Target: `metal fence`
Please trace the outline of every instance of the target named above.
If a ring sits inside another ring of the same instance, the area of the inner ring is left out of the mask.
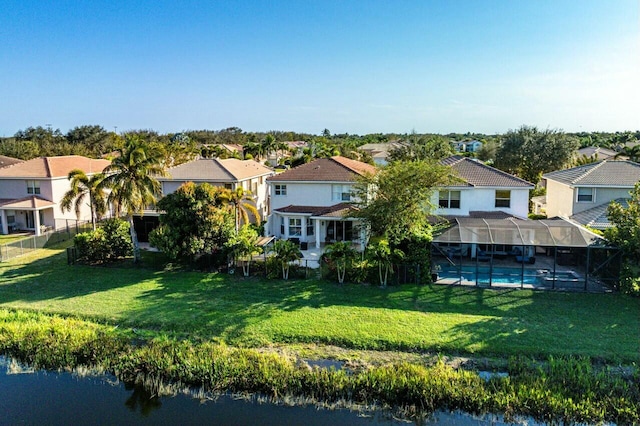
[[[4,262],[31,252],[38,249],[49,247],[58,243],[72,239],[76,234],[88,231],[92,229],[91,223],[86,221],[70,220],[57,222],[58,229],[50,230],[45,232],[39,236],[31,235],[13,242],[0,245],[0,262]]]

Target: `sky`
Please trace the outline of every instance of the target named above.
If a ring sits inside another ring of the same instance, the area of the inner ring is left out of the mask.
[[[526,125],[564,130],[568,132],[640,130],[640,0],[418,0],[162,1],[58,1],[0,0],[0,136],[9,136],[30,126],[50,126],[65,132],[78,125],[97,124],[108,130],[152,129],[161,132],[238,127],[246,131],[282,130],[319,134],[326,128],[333,133],[501,133]]]

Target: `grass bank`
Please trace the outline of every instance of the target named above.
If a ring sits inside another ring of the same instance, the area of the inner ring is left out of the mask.
[[[387,407],[418,416],[439,409],[458,409],[473,413],[500,412],[510,415],[530,415],[541,421],[592,422],[612,421],[622,424],[636,422],[640,417],[640,376],[625,377],[608,368],[595,370],[588,359],[567,358],[551,359],[544,364],[521,359],[511,359],[508,368],[509,377],[484,380],[475,372],[454,369],[440,362],[430,367],[408,363],[397,363],[350,373],[341,371],[312,368],[292,357],[263,353],[253,349],[240,349],[210,342],[195,343],[164,338],[157,338],[142,344],[131,345],[132,332],[84,321],[40,314],[0,310],[0,351],[39,367],[68,368],[86,365],[113,372],[123,381],[158,386],[165,384],[195,387],[212,392],[255,392],[278,398],[299,397],[322,402],[350,401],[355,403]]]
[[[442,286],[405,285],[384,290],[374,286],[350,285],[340,286],[321,280],[272,280],[147,267],[134,268],[129,263],[114,267],[68,266],[63,249],[43,249],[8,262],[0,263],[0,308],[19,309],[83,318],[110,324],[154,330],[192,339],[215,339],[234,346],[257,347],[278,344],[318,343],[358,349],[440,352],[504,357],[519,355],[539,357],[574,355],[625,363],[637,361],[640,351],[640,299],[618,294],[595,294],[548,292],[521,290],[496,290]]]
[[[341,286],[318,280],[281,281],[184,271],[132,267],[128,264],[116,267],[67,266],[64,250],[44,249],[0,265],[0,307],[22,309],[73,316],[119,325],[156,330],[192,338],[218,339],[232,345],[261,346],[277,343],[319,343],[359,349],[429,351],[493,356],[527,355],[531,356],[566,355],[586,356],[612,361],[630,362],[638,359],[640,343],[636,333],[640,328],[640,300],[617,294],[595,294],[476,289],[447,286],[423,286],[407,285],[383,290],[374,286],[349,285]]]

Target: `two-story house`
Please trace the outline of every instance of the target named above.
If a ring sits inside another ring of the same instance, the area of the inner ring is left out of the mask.
[[[604,160],[569,169],[556,171],[544,174],[542,178],[547,190],[546,198],[540,201],[544,207],[549,218],[558,217],[568,218],[580,224],[598,229],[604,229],[610,225],[606,217],[606,210],[609,203],[614,200],[623,203],[630,197],[629,193],[636,183],[640,181],[640,164],[627,160],[618,161],[612,160]]]
[[[83,170],[88,176],[101,172],[111,162],[101,159],[91,159],[86,157],[74,156],[41,157],[0,168],[0,232],[4,235],[16,230],[34,231],[36,235],[40,235],[42,227],[53,228],[59,228],[68,220],[91,220],[91,212],[88,204],[81,209],[80,218],[76,216],[75,208],[70,211],[62,211],[59,204],[65,193],[70,189],[69,172],[75,169]]]
[[[479,161],[460,156],[452,156],[441,160],[441,163],[451,168],[454,176],[458,178],[459,182],[435,191],[431,203],[437,207],[434,215],[441,216],[466,217],[471,216],[482,217],[482,215],[494,217],[496,212],[508,216],[526,218],[529,210],[529,191],[535,186],[531,183],[502,171],[484,164]]]
[[[267,231],[272,235],[285,239],[295,239],[300,241],[303,247],[309,245],[319,248],[326,243],[337,241],[355,241],[363,247],[365,243],[365,232],[360,225],[359,219],[348,217],[354,201],[353,188],[359,176],[377,172],[374,166],[358,161],[339,156],[329,158],[322,158],[275,175],[268,178],[271,212],[268,222]]]

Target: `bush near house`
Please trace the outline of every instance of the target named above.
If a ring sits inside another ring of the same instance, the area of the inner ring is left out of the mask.
[[[129,234],[129,223],[120,219],[109,219],[103,222],[102,226],[93,231],[77,234],[74,239],[74,245],[77,251],[77,258],[92,263],[103,263],[126,257],[132,255],[133,246]]]

